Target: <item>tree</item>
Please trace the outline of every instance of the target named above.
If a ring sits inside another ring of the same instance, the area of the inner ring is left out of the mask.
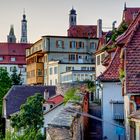
[[[80,96],[76,94],[78,93],[76,93],[77,89],[75,88],[71,88],[67,90],[64,96],[64,101],[65,105],[69,100],[76,101],[74,102],[79,101],[80,101]]]
[[[11,76],[12,83],[13,85],[17,85],[21,84],[21,74],[19,74],[21,73],[17,74],[17,70],[16,67],[13,67],[13,70]]]
[[[44,100],[42,95],[38,93],[33,96],[29,97],[26,102],[26,103],[21,106],[20,109],[19,113],[14,116],[11,117],[11,124],[14,129],[15,127],[15,130],[19,130],[17,131],[23,130],[24,134],[22,135],[25,136],[28,134],[28,138],[30,134],[30,136],[32,140],[36,140],[37,135],[40,130],[41,127],[43,127],[43,114],[42,105]]]
[[[2,116],[2,108],[3,98],[4,96],[8,91],[11,87],[12,83],[12,82],[7,71],[6,70],[1,68],[0,71],[0,139],[1,139],[4,133],[4,122],[1,116]]]

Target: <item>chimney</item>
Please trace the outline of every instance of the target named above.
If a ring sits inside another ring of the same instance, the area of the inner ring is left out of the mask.
[[[98,19],[97,22],[97,38],[101,38],[102,36],[102,19]]]
[[[115,28],[115,24],[117,23],[117,21],[113,21],[112,26],[112,30],[116,29]]]
[[[47,100],[49,99],[49,93],[48,89],[45,89],[44,94],[44,99]]]

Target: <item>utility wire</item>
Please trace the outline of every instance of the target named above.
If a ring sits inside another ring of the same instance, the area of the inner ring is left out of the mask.
[[[80,116],[85,116],[99,121],[108,123],[117,127],[119,127],[124,129],[126,128],[118,124],[109,122],[109,121],[104,120],[100,118],[89,114],[85,112],[80,112],[76,110],[75,110],[72,108],[66,108],[67,111],[70,112],[76,113],[82,115]]]

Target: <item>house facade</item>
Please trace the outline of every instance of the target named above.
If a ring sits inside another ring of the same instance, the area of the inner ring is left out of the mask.
[[[130,140],[138,139],[139,135],[137,133],[140,129],[139,130],[138,124],[139,124],[137,120],[139,118],[133,119],[136,118],[132,115],[134,114],[136,113],[138,116],[137,111],[139,110],[140,100],[140,85],[139,80],[140,82],[139,71],[140,68],[139,63],[140,58],[139,53],[140,35],[140,13],[138,13],[136,17],[132,23],[131,23],[126,32],[122,36],[118,38],[117,43],[121,48],[121,68],[123,72],[124,70],[124,77],[122,81],[123,82],[123,86],[122,91],[124,96],[124,100],[125,118],[126,136],[127,139]],[[132,120],[131,121],[131,116],[132,116]]]
[[[27,71],[27,83],[30,84],[40,84],[53,85],[57,83],[61,83],[61,73],[67,72],[73,70],[78,70],[82,71],[83,70],[87,70],[87,74],[89,75],[89,71],[93,71],[94,73],[95,65],[95,61],[93,53],[97,50],[96,49],[98,43],[98,39],[94,38],[77,38],[62,36],[43,36],[40,40],[35,43],[31,48],[26,50]],[[85,78],[86,71],[84,72],[84,76]],[[55,79],[54,80],[54,81],[51,80]]]
[[[98,89],[100,90],[101,98],[102,115],[103,123],[103,137],[109,139],[117,140],[118,138],[118,134],[116,131],[117,128],[116,125],[119,125],[123,132],[125,132],[123,127],[124,117],[124,103],[122,93],[121,94],[122,88],[121,83],[119,79],[119,75],[120,57],[120,50],[118,47],[115,52],[114,56],[111,61],[109,65],[105,71],[98,77]],[[124,140],[125,136],[125,133],[123,133],[120,137],[121,140]]]

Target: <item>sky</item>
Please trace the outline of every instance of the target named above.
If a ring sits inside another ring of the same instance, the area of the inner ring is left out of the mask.
[[[10,26],[10,25],[14,25],[14,29],[17,40],[18,41],[20,40],[21,32],[21,23],[24,7],[28,23],[27,25],[28,31],[28,41],[33,43],[40,39],[42,37],[40,36],[49,35],[67,35],[67,30],[69,26],[69,12],[73,6],[74,8],[77,12],[77,24],[80,25],[96,25],[99,18],[102,19],[103,25],[103,27],[110,27],[112,26],[112,22],[116,20],[117,22],[116,26],[118,26],[121,20],[124,7],[124,3],[126,2],[127,7],[140,7],[140,0],[0,0],[0,42],[6,42],[7,40],[7,35],[9,34]]]

